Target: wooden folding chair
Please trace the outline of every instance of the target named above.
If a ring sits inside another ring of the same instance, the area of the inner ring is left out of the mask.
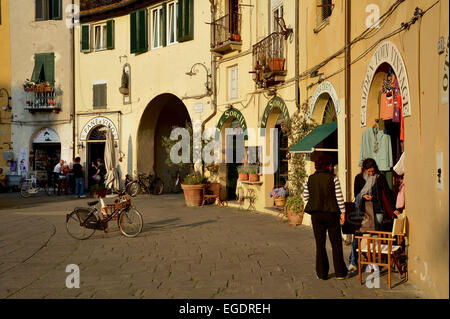
[[[401,280],[404,273],[401,264],[401,258],[403,249],[402,245],[405,236],[404,229],[405,216],[402,216],[394,220],[394,223],[392,232],[373,231],[369,231],[362,236],[354,236],[358,241],[358,275],[360,284],[362,285],[362,271],[363,265],[369,265],[388,266],[388,283],[390,289],[391,287],[391,273],[394,266],[397,266],[400,278]]]

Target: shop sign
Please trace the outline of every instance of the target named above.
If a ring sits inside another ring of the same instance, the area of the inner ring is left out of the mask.
[[[80,141],[86,141],[88,136],[92,129],[93,129],[98,126],[104,126],[110,128],[112,132],[114,139],[118,141],[119,137],[117,129],[114,123],[109,119],[105,117],[96,117],[87,122],[83,128],[80,134]]]
[[[340,108],[338,98],[338,96],[332,84],[333,83],[327,82],[329,81],[324,81],[317,87],[312,98],[309,109],[309,117],[312,118],[313,113],[315,106],[316,103],[318,99],[322,94],[327,93],[331,98],[333,102],[336,111],[336,115],[340,113]]]
[[[55,130],[54,130],[50,128],[45,128],[38,132],[37,136],[34,138],[33,143],[40,143],[38,144],[47,143],[60,143],[60,140],[58,135]]]
[[[447,36],[447,43],[445,51],[445,56],[443,72],[442,85],[442,96],[441,100],[442,104],[448,104],[449,102],[449,36]]]
[[[411,116],[410,103],[410,96],[409,83],[405,64],[399,51],[395,45],[391,41],[387,41],[379,46],[372,57],[362,84],[362,90],[361,113],[360,124],[362,127],[366,126],[366,119],[368,98],[372,82],[375,74],[379,66],[384,63],[388,63],[394,71],[397,77],[401,91],[403,108],[403,116]]]
[[[238,122],[244,133],[246,139],[247,137],[247,125],[244,117],[240,111],[236,109],[227,109],[229,110],[225,111],[219,120],[217,127],[218,133],[217,131],[216,138],[220,136],[220,132],[225,122],[230,118],[235,118]]]
[[[276,108],[280,109],[283,115],[284,119],[286,119],[287,125],[289,124],[290,119],[289,112],[285,103],[282,99],[278,97],[275,97],[269,101],[264,112],[261,122],[261,128],[265,128],[267,123],[267,120],[272,109]]]

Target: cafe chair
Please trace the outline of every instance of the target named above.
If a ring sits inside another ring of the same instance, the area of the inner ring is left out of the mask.
[[[362,285],[362,275],[363,265],[369,265],[386,266],[388,269],[388,285],[391,290],[391,274],[394,266],[396,266],[399,274],[399,278],[402,279],[403,275],[407,273],[406,264],[402,264],[406,259],[404,248],[405,230],[404,232],[406,216],[404,213],[394,220],[392,232],[374,231],[367,231],[367,233],[362,236],[354,236],[358,241],[358,275],[360,284]]]

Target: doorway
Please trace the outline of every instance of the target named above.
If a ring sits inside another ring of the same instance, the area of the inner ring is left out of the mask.
[[[104,162],[104,157],[106,138],[106,126],[100,125],[93,129],[89,135],[87,143],[88,157],[87,155],[86,171],[88,172],[87,177],[87,184],[89,188],[97,183],[91,178],[96,173],[96,169],[93,166],[93,164],[97,165],[97,159],[101,158]]]

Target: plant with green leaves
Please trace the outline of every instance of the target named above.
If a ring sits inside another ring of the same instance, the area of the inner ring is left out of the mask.
[[[206,184],[207,182],[207,178],[200,174],[188,174],[183,180],[183,184],[188,185],[199,185]]]
[[[285,210],[290,207],[294,213],[299,214],[303,211],[304,204],[302,196],[306,179],[308,176],[306,170],[306,163],[305,154],[295,153],[290,155],[288,177],[288,186],[289,194],[297,194],[295,195],[290,195],[287,199]],[[318,125],[313,121],[308,121],[308,105],[304,104],[301,108],[294,113],[292,117],[286,134],[289,142],[289,148],[293,147],[296,144],[312,131]]]
[[[242,165],[237,168],[239,174],[248,174],[249,172],[249,167],[245,165]]]
[[[257,165],[250,165],[248,169],[248,173],[251,174],[258,174],[259,172],[259,166]]]

